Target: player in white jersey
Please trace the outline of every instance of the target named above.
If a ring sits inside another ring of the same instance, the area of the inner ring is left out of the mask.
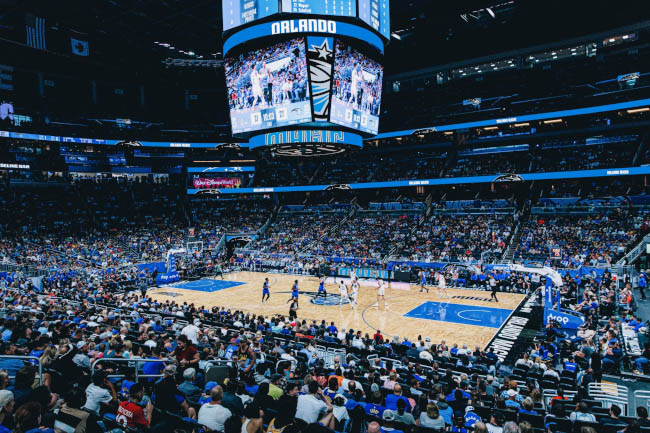
[[[446,289],[446,280],[443,274],[441,273],[437,273],[438,291],[441,299],[443,296],[443,292],[446,298],[450,298],[450,297]]]
[[[354,270],[355,269],[350,269],[349,275],[351,282],[352,283],[358,281],[358,278]]]
[[[264,96],[261,83],[262,79],[264,76],[264,71],[261,65],[258,65],[260,70],[254,68],[250,75],[251,83],[252,87],[252,91],[254,99],[253,106],[257,105],[258,97],[261,105],[264,101]]]
[[[360,65],[357,65],[353,70],[351,76],[351,86],[350,91],[351,95],[350,104],[353,99],[358,107],[361,102],[362,92],[361,84],[362,85],[364,78],[362,69]]]
[[[351,283],[351,290],[350,301],[351,305],[356,306],[357,304],[357,300],[359,289],[359,285],[358,278]]]
[[[379,307],[379,302],[381,297],[384,302],[385,307],[386,306],[385,293],[386,286],[385,282],[381,279],[378,280],[377,302],[377,307]]]
[[[346,285],[342,279],[339,283],[340,299],[339,305],[342,306],[344,300],[348,300],[349,303],[350,301],[348,294],[348,289]]]

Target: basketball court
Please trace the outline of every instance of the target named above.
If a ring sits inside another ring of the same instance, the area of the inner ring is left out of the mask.
[[[298,280],[300,293],[298,319],[334,322],[338,328],[360,330],[371,335],[378,329],[386,336],[392,339],[396,335],[414,340],[420,335],[431,338],[434,343],[444,340],[449,344],[466,344],[472,349],[478,345],[483,349],[525,297],[521,294],[498,293],[499,303],[491,301],[489,292],[448,288],[449,298],[441,298],[436,289],[432,286],[429,293],[420,293],[417,284],[395,283],[386,290],[386,306],[382,300],[377,306],[376,281],[361,279],[357,306],[353,307],[347,303],[340,306],[339,288],[333,278],[328,278],[326,288],[328,295],[327,300],[315,299],[319,281],[317,277],[253,272],[236,272],[224,276],[224,280],[206,278],[194,281],[174,283],[148,291],[148,295],[159,301],[175,300],[178,304],[185,302],[206,307],[223,306],[265,316],[280,314],[288,316],[289,308],[288,302],[294,280]],[[263,281],[269,277],[271,296],[265,305],[261,303]]]

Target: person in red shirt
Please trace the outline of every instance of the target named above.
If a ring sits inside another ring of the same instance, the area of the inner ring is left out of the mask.
[[[121,402],[117,410],[116,421],[125,427],[134,428],[148,428],[150,424],[154,408],[150,400],[147,402],[146,413],[138,403],[144,398],[144,388],[142,383],[134,383],[129,390],[129,400]]]
[[[196,348],[192,344],[188,339],[186,335],[181,334],[177,340],[177,347],[173,353],[182,370],[192,367],[198,369],[198,365],[200,360],[200,355]]]

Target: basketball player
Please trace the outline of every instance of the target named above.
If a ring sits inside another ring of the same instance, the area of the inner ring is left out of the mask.
[[[327,296],[327,293],[325,289],[325,276],[321,276],[320,278],[318,290],[317,295],[313,299],[317,299],[321,294],[326,301]]]
[[[263,64],[259,63],[255,67],[250,74],[250,78],[252,87],[252,92],[254,100],[253,105],[254,106],[258,105],[258,98],[261,105],[264,101],[264,96],[261,82],[264,76]]]
[[[350,301],[348,294],[348,289],[343,280],[342,279],[339,283],[340,299],[339,305],[342,306],[344,300],[348,300],[349,303]]]
[[[266,277],[264,282],[263,284],[262,303],[265,303],[270,298],[269,281],[268,277]],[[266,300],[265,298],[266,296]]]
[[[220,263],[217,263],[215,267],[215,278],[220,275],[223,281],[224,279],[222,267]]]
[[[298,287],[298,280],[295,280],[293,285],[292,287],[292,291],[291,296],[287,302],[285,303],[288,303],[293,300],[295,300],[296,304],[297,307],[298,305],[299,290]]]
[[[357,300],[359,288],[359,284],[358,279],[355,279],[351,284],[351,288],[350,303],[353,307],[357,305]]]
[[[355,269],[351,269],[349,274],[351,282],[352,283],[358,281],[358,278],[354,270]]]
[[[420,283],[421,289],[420,287],[420,292],[423,292],[423,290],[426,290],[427,293],[429,293],[429,289],[430,288],[426,287],[427,282],[426,279],[426,274],[424,270],[421,270],[420,273]]]
[[[490,277],[489,284],[491,288],[491,299],[494,299],[497,303],[499,302],[496,295],[497,291],[497,284],[493,274],[490,274]]]
[[[442,297],[443,299],[443,292],[446,298],[450,298],[450,297],[447,292],[446,287],[446,280],[443,274],[441,273],[436,273],[436,275],[438,283],[438,291],[441,299]]]
[[[385,284],[383,280],[379,279],[378,282],[377,302],[377,307],[379,307],[379,302],[380,298],[382,298],[386,307],[387,303],[386,305],[385,294]]]
[[[353,99],[358,109],[359,105],[360,106],[363,93],[362,85],[364,80],[363,73],[361,65],[356,65],[352,72],[351,77],[351,98],[350,102],[351,104]]]

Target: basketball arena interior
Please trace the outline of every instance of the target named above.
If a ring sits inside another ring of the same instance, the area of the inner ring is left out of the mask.
[[[483,0],[440,2],[425,0],[71,0],[67,2],[6,0],[0,8],[0,433],[444,433],[650,433],[650,304],[646,301],[650,268],[650,11],[642,2]]]

